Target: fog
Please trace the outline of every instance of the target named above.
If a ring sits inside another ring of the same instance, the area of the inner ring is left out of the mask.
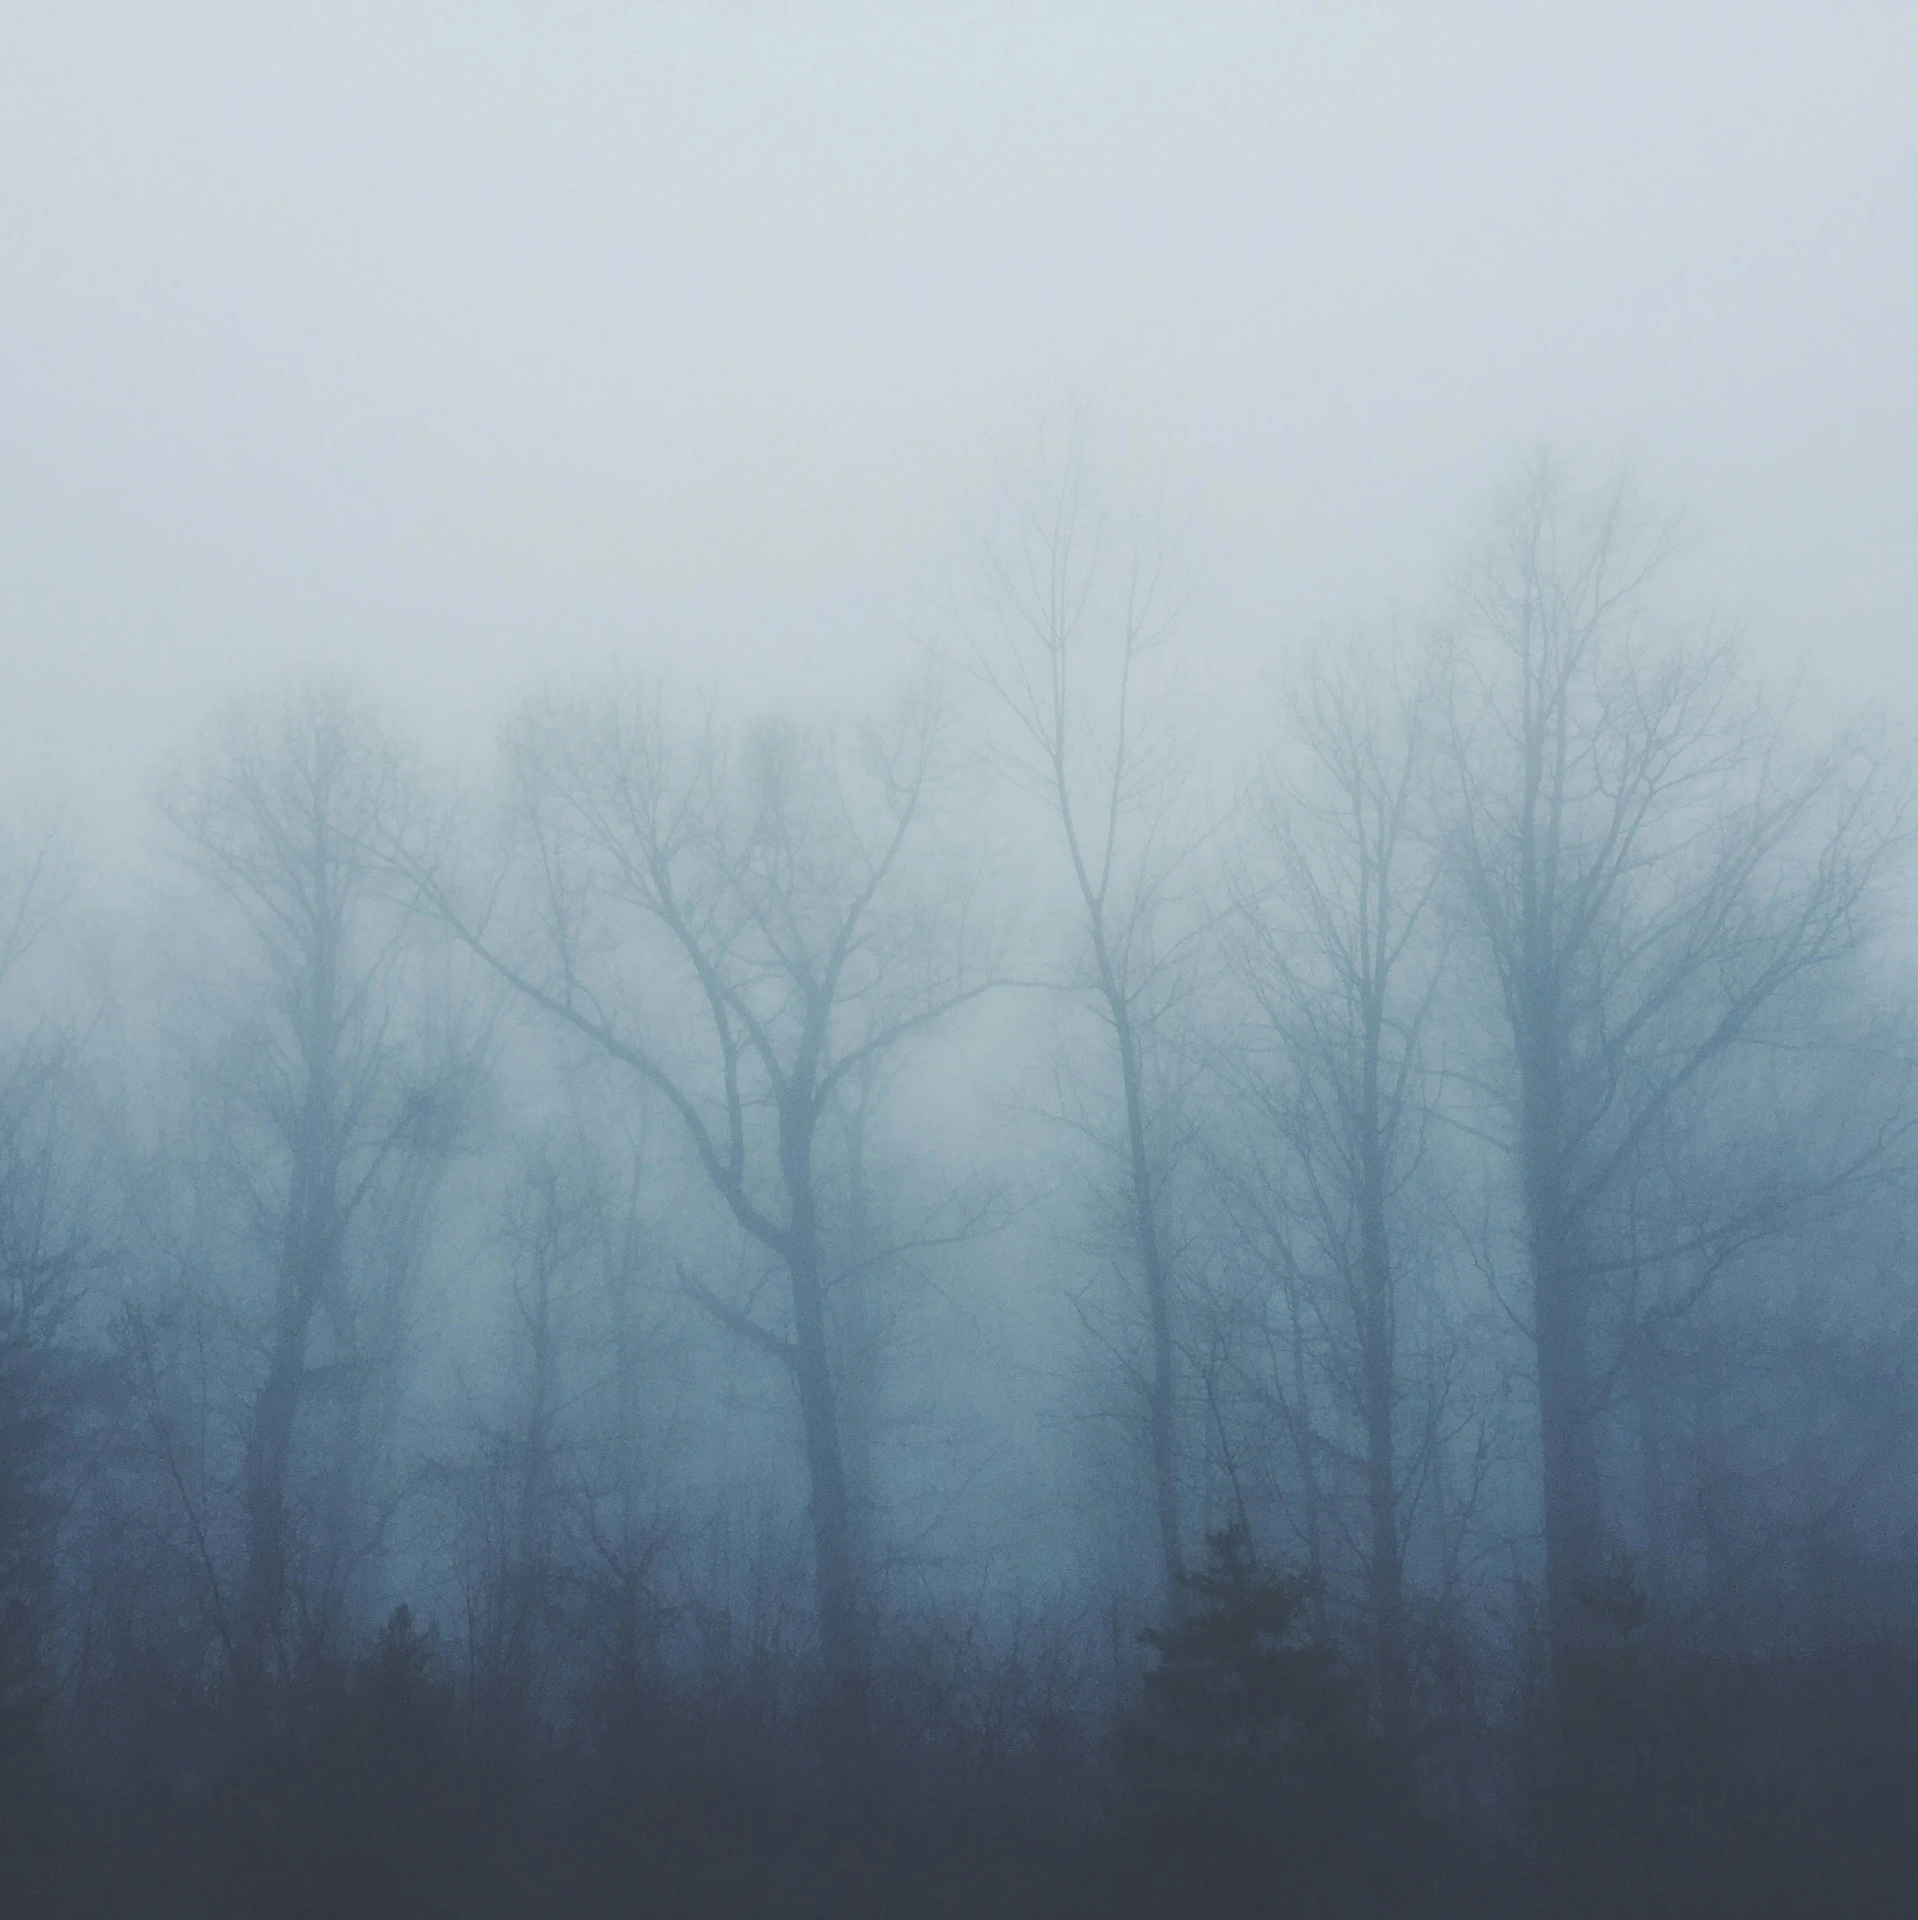
[[[756,686],[854,688],[925,632],[944,571],[966,552],[989,490],[1041,421],[1087,405],[1194,536],[1205,587],[1195,638],[1237,674],[1319,625],[1421,595],[1510,461],[1542,440],[1628,458],[1693,519],[1704,578],[1767,651],[1868,695],[1907,697],[1917,267],[1908,245],[1918,34],[1896,6],[1226,9],[1193,24],[1135,8],[967,9],[940,23],[873,10],[342,6],[311,14],[188,7],[9,9],[0,72],[0,355],[4,355],[5,756],[116,803],[232,686],[314,661],[348,666],[416,723],[471,742],[539,670],[613,655],[692,660]]]
[[[595,7],[0,10],[0,1905],[32,1914],[1906,1914],[1917,1900],[1918,1004],[1911,991],[1918,478],[1918,23],[1893,6],[948,10]]]

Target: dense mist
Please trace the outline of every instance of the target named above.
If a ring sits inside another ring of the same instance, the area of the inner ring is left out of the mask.
[[[42,1916],[1749,1916],[1918,1912],[1918,764],[1911,741],[1913,301],[1914,29],[1893,10],[1310,9],[1177,26],[1146,8],[817,19],[679,10],[335,8],[302,23],[182,6],[0,18],[0,974],[0,1909]]]
[[[1839,1879],[1863,1903],[1912,1891],[1898,1825],[1917,1699],[1918,1322],[1907,1263],[1918,1123],[1905,938],[1912,770],[1882,723],[1808,728],[1727,642],[1662,617],[1670,531],[1621,480],[1592,484],[1545,457],[1516,470],[1429,616],[1324,642],[1289,674],[1242,766],[1222,764],[1146,523],[1112,506],[1078,436],[1009,488],[973,598],[916,677],[855,710],[742,709],[679,678],[633,671],[529,694],[483,768],[436,767],[345,680],[297,682],[222,708],[158,785],[156,867],[130,895],[93,893],[60,821],[12,823],[4,899],[5,1711],[16,1847],[39,1899],[118,1902],[157,1871],[186,1911],[610,1910],[665,1879],[675,1911],[1080,1911],[1419,1910],[1457,1900],[1654,1899],[1698,1875],[1738,1912]]]

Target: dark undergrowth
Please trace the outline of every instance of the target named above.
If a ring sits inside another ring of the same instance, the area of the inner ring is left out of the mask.
[[[1509,1790],[1469,1818],[1430,1811],[1449,1758],[1437,1746],[1396,1754],[1379,1742],[1335,1659],[1298,1635],[1298,1585],[1264,1574],[1224,1535],[1182,1618],[1148,1638],[1155,1657],[1135,1709],[1111,1726],[1063,1712],[1023,1720],[965,1712],[955,1698],[877,1682],[860,1736],[725,1687],[626,1686],[584,1703],[568,1724],[476,1719],[438,1654],[401,1611],[356,1664],[310,1675],[278,1702],[273,1723],[215,1718],[165,1756],[88,1786],[62,1775],[24,1721],[5,1759],[0,1912],[56,1920],[382,1920],[597,1920],[601,1916],[744,1920],[1251,1920],[1253,1916],[1513,1916],[1513,1920],[1861,1920],[1918,1914],[1918,1660],[1880,1647],[1765,1660],[1653,1658],[1627,1643],[1591,1657],[1559,1713],[1482,1730]]]

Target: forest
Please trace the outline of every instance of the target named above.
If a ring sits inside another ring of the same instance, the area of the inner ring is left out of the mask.
[[[635,635],[604,675],[529,684],[483,764],[443,764],[343,678],[256,685],[175,746],[132,860],[105,858],[73,812],[17,795],[0,825],[0,1908],[24,1916],[603,1916],[1906,1915],[1918,1911],[1918,1016],[1910,928],[1913,759],[1884,715],[1833,724],[1671,588],[1677,534],[1634,490],[1540,457],[1514,470],[1421,610],[1275,656],[1260,710],[1228,713],[1191,665],[1183,594],[1151,531],[1073,455],[1009,495],[922,670],[851,709],[757,706],[705,688],[669,636]]]

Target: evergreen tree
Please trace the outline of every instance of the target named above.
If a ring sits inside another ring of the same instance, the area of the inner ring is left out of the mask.
[[[1209,1535],[1205,1565],[1184,1577],[1185,1605],[1176,1621],[1141,1636],[1158,1658],[1145,1680],[1142,1712],[1121,1727],[1123,1853],[1129,1894],[1141,1910],[1234,1915],[1311,1909],[1329,1902],[1346,1913],[1366,1911],[1368,1869],[1387,1810],[1386,1776],[1362,1723],[1356,1690],[1340,1672],[1333,1651],[1302,1637],[1309,1582],[1262,1566],[1242,1523]]]

